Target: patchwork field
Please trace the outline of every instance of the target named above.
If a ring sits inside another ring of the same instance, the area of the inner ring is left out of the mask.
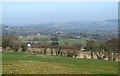
[[[3,53],[2,57],[3,61],[2,68],[3,74],[117,74],[118,72],[118,62],[116,61],[98,60],[94,59],[89,59],[73,58],[59,56],[43,55],[36,55],[28,54],[20,52],[3,52],[2,55]]]
[[[86,40],[89,40],[85,38],[81,39],[63,39],[57,42],[62,45],[63,44],[66,42],[70,43],[71,44],[80,43],[85,46],[86,44]]]

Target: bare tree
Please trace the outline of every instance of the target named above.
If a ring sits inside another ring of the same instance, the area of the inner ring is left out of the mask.
[[[18,51],[18,50],[21,46],[21,42],[19,38],[17,36],[13,35],[3,35],[2,38],[2,47],[4,48],[9,47],[16,51]]]

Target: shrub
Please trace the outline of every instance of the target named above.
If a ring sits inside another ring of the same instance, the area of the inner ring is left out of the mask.
[[[21,47],[23,52],[27,51],[27,47],[26,44],[22,44]]]

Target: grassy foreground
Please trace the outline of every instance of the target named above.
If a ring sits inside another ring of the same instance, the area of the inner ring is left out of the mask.
[[[20,52],[3,52],[2,55],[3,62],[2,67],[3,74],[117,74],[118,70],[118,62],[116,61],[98,60],[94,59],[87,59],[75,58],[71,58],[59,56],[37,55],[28,54]]]

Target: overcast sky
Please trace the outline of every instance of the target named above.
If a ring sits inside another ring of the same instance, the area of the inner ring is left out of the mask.
[[[2,6],[2,18],[3,24],[13,24],[17,25],[32,24],[46,23],[55,22],[69,22],[73,21],[90,20],[96,20],[94,21],[112,19],[117,19],[118,13],[118,3],[116,2],[23,2],[25,3],[21,2],[9,2],[7,3],[3,3]]]

